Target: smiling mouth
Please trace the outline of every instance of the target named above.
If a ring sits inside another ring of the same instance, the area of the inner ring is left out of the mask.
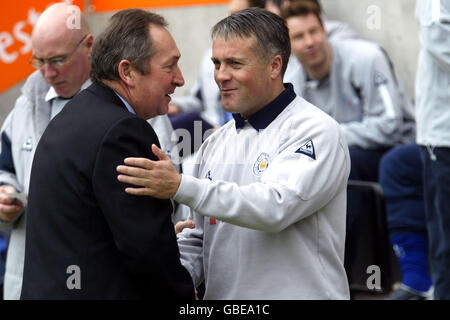
[[[311,49],[307,51],[307,55],[311,57],[317,56],[319,54],[319,50],[318,48],[314,48],[312,49]]]
[[[172,99],[171,94],[173,93],[168,93],[170,94],[166,94],[165,97],[168,98],[169,101],[173,100]]]
[[[230,93],[236,90],[237,89],[221,89],[221,92],[225,94]]]
[[[60,82],[56,83],[53,83],[52,86],[55,87],[59,87],[65,84],[63,83],[65,82]]]

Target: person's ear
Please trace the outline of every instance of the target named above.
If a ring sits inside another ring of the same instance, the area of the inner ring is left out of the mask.
[[[88,51],[88,56],[90,57],[92,52],[94,41],[94,39],[92,35],[90,33],[87,37],[86,42],[86,47]]]
[[[328,32],[324,25],[322,24],[321,26],[324,33],[326,37],[327,39],[328,37]]]
[[[121,60],[118,66],[118,71],[120,79],[128,86],[130,87],[134,87],[135,83],[136,73],[136,71],[128,60]]]
[[[276,56],[272,58],[270,65],[270,75],[271,79],[275,79],[281,74],[281,70],[283,65],[282,57],[280,55],[276,55]]]

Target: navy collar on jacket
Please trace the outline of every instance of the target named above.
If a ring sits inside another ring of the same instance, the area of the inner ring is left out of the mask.
[[[115,91],[102,82],[93,82],[86,90],[90,91],[94,94],[107,102],[117,105],[123,108],[128,110],[125,104],[115,92]]]
[[[261,130],[266,128],[291,102],[295,99],[296,95],[293,89],[293,85],[290,83],[284,83],[285,89],[280,95],[267,105],[263,108],[247,119],[250,125],[257,130]],[[245,119],[239,114],[233,113],[236,129],[242,128],[245,124],[246,119]]]

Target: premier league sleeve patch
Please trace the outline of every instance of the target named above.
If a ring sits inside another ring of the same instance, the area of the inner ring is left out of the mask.
[[[374,82],[376,87],[383,85],[384,85],[388,83],[388,79],[385,76],[379,72],[375,72]]]
[[[308,140],[305,144],[300,147],[295,153],[303,154],[313,159],[314,160],[316,160],[315,150],[314,147],[313,142],[312,140]]]
[[[270,160],[270,156],[266,153],[261,153],[261,154],[257,159],[253,167],[253,171],[254,175],[259,176],[260,176],[262,172],[263,172],[268,168]]]

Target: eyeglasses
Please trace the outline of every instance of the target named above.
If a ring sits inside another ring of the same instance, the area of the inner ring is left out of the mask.
[[[80,41],[72,52],[65,56],[59,56],[46,59],[44,59],[36,57],[32,57],[30,60],[30,64],[34,67],[38,69],[41,69],[47,62],[49,66],[56,68],[59,68],[65,65],[70,59],[89,34],[86,34]]]

